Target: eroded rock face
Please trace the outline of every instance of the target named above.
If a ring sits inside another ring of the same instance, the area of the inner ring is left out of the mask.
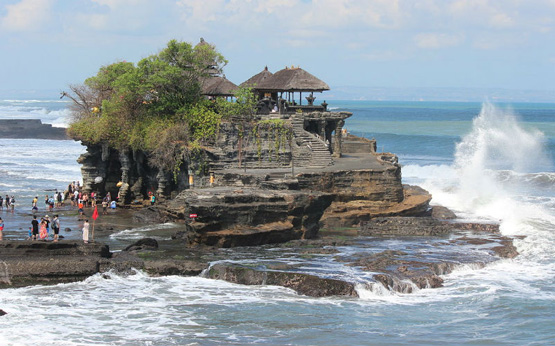
[[[383,203],[400,203],[404,198],[403,187],[401,183],[401,168],[397,165],[388,165],[381,169],[339,170],[341,171],[324,171],[298,174],[297,177],[301,189],[324,191],[338,195],[335,201],[342,202],[360,200]]]
[[[254,188],[237,189],[231,188],[216,188],[212,189],[186,190],[164,206],[160,207],[161,213],[168,215],[170,219],[185,221],[185,230],[177,234],[177,238],[185,239],[189,245],[196,245],[200,244],[223,247],[260,245],[270,243],[278,243],[296,239],[316,237],[319,227],[319,220],[323,212],[329,205],[333,199],[332,195],[318,192],[269,190]]]
[[[432,196],[425,190],[416,186],[402,185],[400,180],[391,179],[390,184],[398,187],[403,195],[403,199],[397,200],[364,199],[356,196],[345,194],[340,194],[322,216],[321,223],[322,228],[332,228],[364,226],[368,223],[372,223],[374,218],[380,217],[403,216],[420,216],[427,215]]]

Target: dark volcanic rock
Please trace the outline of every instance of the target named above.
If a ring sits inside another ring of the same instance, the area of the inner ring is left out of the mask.
[[[144,265],[144,269],[150,274],[157,275],[172,275],[195,276],[201,274],[202,271],[208,268],[208,263],[206,263],[195,261],[182,260],[170,259],[161,259],[159,260],[155,260],[145,261]]]
[[[373,219],[372,219],[363,225],[360,230],[360,235],[371,236],[381,235],[394,236],[429,236],[446,235],[454,228],[431,217],[378,217]]]
[[[431,212],[431,216],[436,219],[445,220],[449,220],[456,219],[457,217],[455,213],[449,209],[445,207],[441,206],[433,206]]]
[[[0,316],[3,316],[7,314],[6,312],[0,309]]]
[[[387,250],[376,254],[366,255],[362,255],[350,265],[361,267],[368,271],[380,273],[372,275],[374,279],[385,287],[391,290],[403,293],[412,293],[415,285],[418,289],[429,288],[437,288],[443,286],[443,280],[439,275],[450,273],[456,265],[456,263],[415,260],[414,256],[402,251]]]
[[[514,258],[518,256],[519,254],[516,248],[513,243],[512,239],[506,238],[498,242],[501,244],[500,245],[492,248],[492,251],[499,256],[505,258]]]
[[[232,264],[226,264],[220,263],[211,267],[208,271],[208,277],[246,285],[276,285],[290,288],[301,294],[314,297],[335,296],[346,296],[357,297],[358,295],[352,283],[339,280],[322,278],[312,275],[293,272],[267,271],[261,271],[254,268]]]
[[[85,244],[65,241],[55,242],[5,241],[0,244],[0,259],[4,264],[3,271],[0,275],[0,287],[21,286],[40,283],[53,283],[77,281],[98,273],[102,262],[108,261],[111,255],[107,245],[96,243]]]
[[[158,249],[158,243],[156,239],[150,238],[143,238],[132,244],[126,247],[123,251],[134,251],[149,250],[153,250]]]
[[[453,223],[448,223],[450,224],[452,228],[460,230],[469,230],[479,232],[494,233],[498,233],[500,232],[499,228],[499,224],[482,223],[468,222],[451,222]]]
[[[14,138],[43,139],[66,140],[70,139],[66,132],[66,128],[60,128],[54,127],[50,124],[43,124],[40,119],[0,119],[0,138]]]
[[[133,214],[133,221],[139,223],[147,224],[158,223],[163,223],[169,221],[168,218],[163,216],[160,212],[158,208],[154,206],[148,206],[150,207],[143,208],[139,210]]]

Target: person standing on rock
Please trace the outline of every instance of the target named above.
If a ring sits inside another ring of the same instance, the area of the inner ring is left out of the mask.
[[[107,197],[105,197],[102,202],[103,214],[104,215],[108,214],[107,213],[108,201]]]
[[[54,217],[52,221],[52,227],[54,234],[54,242],[58,242],[60,226],[60,222],[58,216],[59,215],[54,215]]]
[[[83,239],[84,243],[88,243],[89,237],[89,224],[88,219],[86,219],[83,225],[82,232],[83,230]]]
[[[39,223],[37,220],[36,214],[35,216],[34,214],[33,219],[31,222],[32,226],[32,240],[36,240],[39,233]]]
[[[40,224],[40,231],[39,236],[41,240],[46,240],[48,236],[46,219],[42,218]]]

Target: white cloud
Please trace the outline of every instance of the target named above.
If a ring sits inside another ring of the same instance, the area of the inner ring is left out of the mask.
[[[490,25],[495,28],[509,28],[515,25],[515,23],[513,19],[508,15],[504,13],[499,13],[492,15],[490,18]]]
[[[4,17],[0,18],[0,27],[8,31],[23,32],[32,31],[36,31],[40,29],[44,23],[49,22],[53,0],[23,0],[18,3],[11,5],[6,5],[7,14]]]
[[[100,34],[105,33],[119,36],[123,35],[132,36],[147,36],[159,31],[172,20],[171,15],[171,6],[167,6],[169,1],[129,0],[89,0],[90,9],[83,8],[78,13],[65,13],[64,17],[66,28],[76,35],[91,34]]]
[[[455,46],[459,44],[464,40],[464,36],[461,34],[430,33],[429,33],[422,33],[414,36],[414,41],[417,47],[427,49],[436,49],[448,47]]]

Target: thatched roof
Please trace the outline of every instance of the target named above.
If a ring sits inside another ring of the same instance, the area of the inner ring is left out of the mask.
[[[267,65],[263,71],[253,76],[246,81],[240,84],[241,87],[251,87],[255,88],[273,75],[268,69]]]
[[[330,89],[327,84],[299,67],[295,67],[287,68],[287,67],[275,73],[270,77],[256,86],[256,89],[272,91],[290,91],[294,92],[303,91],[317,91],[319,92]]]
[[[233,96],[235,91],[238,89],[237,85],[226,79],[225,76],[222,77],[216,76],[214,77],[210,77],[203,80],[201,85],[202,89],[202,94],[208,96]]]

